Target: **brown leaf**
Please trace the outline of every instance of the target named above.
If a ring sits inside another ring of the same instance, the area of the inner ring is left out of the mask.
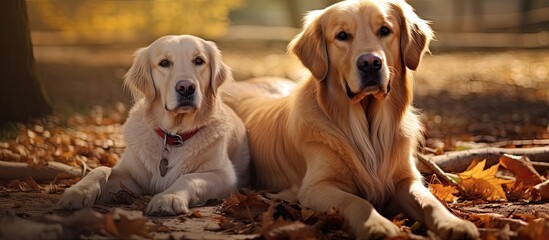
[[[514,156],[506,154],[503,154],[499,159],[500,164],[512,172],[516,176],[516,181],[515,185],[522,183],[524,187],[530,188],[542,182],[543,178],[534,168],[527,157]]]
[[[534,192],[542,199],[540,200],[549,200],[549,180],[545,180],[547,181],[540,183],[533,187]]]
[[[15,189],[24,190],[22,189],[21,188],[21,184],[22,184],[20,180],[16,179],[14,179],[7,183],[6,187],[10,189]]]
[[[113,236],[119,236],[119,233],[117,229],[116,223],[115,223],[113,215],[110,213],[105,215],[103,219],[104,230],[110,235]]]
[[[239,193],[236,195],[231,192],[229,199],[225,200],[223,204],[223,211],[229,215],[239,220],[252,222],[259,216],[269,208],[269,204],[262,200],[261,196],[256,194],[254,195],[243,195]]]
[[[204,217],[200,212],[199,210],[195,210],[191,212],[189,216],[190,217],[198,218],[202,218]]]
[[[534,240],[541,239],[547,239],[549,235],[549,222],[547,219],[539,218],[541,219],[536,219],[527,223],[529,224],[518,231],[520,240],[521,239],[530,239]]]
[[[120,219],[116,224],[116,228],[119,234],[118,236],[123,238],[127,238],[135,234],[136,235],[147,238],[151,238],[150,237],[147,227],[145,226],[148,220],[146,218],[142,218],[130,219],[124,215],[120,215]]]
[[[17,179],[15,179],[11,181],[7,184],[7,187],[11,189],[17,189],[22,191],[26,191],[37,190],[41,189],[41,188],[32,177],[28,176],[24,181],[21,181]]]
[[[25,180],[26,186],[30,189],[34,190],[38,190],[41,189],[40,185],[30,176],[28,176]]]
[[[262,216],[261,233],[263,237],[268,240],[289,239],[317,239],[317,232],[315,228],[298,221],[291,221],[285,220],[281,217],[280,217],[273,221],[274,207],[272,204],[269,208]]]

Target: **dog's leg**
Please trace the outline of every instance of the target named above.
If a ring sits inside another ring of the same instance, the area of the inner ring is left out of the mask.
[[[340,212],[350,226],[356,238],[361,239],[369,239],[395,236],[399,234],[399,230],[397,226],[387,219],[380,215],[368,201],[350,193],[346,192],[327,182],[321,182],[314,185],[303,187],[299,195],[300,202],[305,206],[321,211],[327,211],[334,206]]]
[[[111,174],[108,179],[107,184],[107,188],[102,189],[101,197],[98,202],[105,203],[109,201],[115,197],[118,192],[122,190],[127,191],[133,194],[138,195],[143,194],[143,190],[135,179],[130,175],[129,170],[125,169],[121,167],[114,167]],[[134,170],[133,174],[139,174]],[[144,176],[146,173],[141,174]]]
[[[102,190],[107,188],[107,181],[111,173],[112,169],[107,167],[98,167],[89,172],[86,176],[74,185],[67,189],[65,191],[62,195],[58,205],[64,208],[71,209],[79,209],[85,207],[91,206],[100,198],[102,194]]]
[[[142,191],[137,182],[130,176],[129,171],[125,170],[124,158],[130,157],[125,153],[117,166],[113,168],[105,167],[99,167],[92,170],[82,179],[74,185],[66,190],[58,203],[61,207],[69,209],[78,209],[90,206],[98,202],[107,202],[120,190],[125,188],[135,194],[142,194]]]
[[[427,228],[434,232],[442,239],[475,239],[480,236],[476,227],[473,223],[460,219],[449,212],[429,191],[419,180],[411,179],[405,179],[397,184],[396,193],[400,205],[405,214],[417,220],[426,224]]]
[[[231,166],[211,172],[186,174],[179,177],[169,188],[153,197],[147,206],[146,213],[152,215],[176,215],[188,212],[189,206],[197,202],[228,195],[229,191],[236,191],[236,177]]]

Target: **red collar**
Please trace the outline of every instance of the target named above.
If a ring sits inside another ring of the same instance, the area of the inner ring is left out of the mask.
[[[155,131],[162,139],[166,139],[166,143],[167,145],[180,146],[186,141],[196,134],[202,127],[180,134],[170,134],[160,128],[156,128]]]

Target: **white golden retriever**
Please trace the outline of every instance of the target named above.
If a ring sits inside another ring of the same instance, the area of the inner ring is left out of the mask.
[[[124,126],[124,136],[128,146],[119,162],[112,168],[100,167],[93,170],[83,179],[65,191],[59,203],[64,208],[80,208],[92,205],[98,200],[107,201],[118,191],[125,188],[136,194],[155,193],[146,210],[147,214],[172,215],[188,212],[188,207],[200,201],[227,196],[230,191],[236,191],[237,187],[248,183],[249,150],[248,141],[244,124],[230,108],[223,103],[216,93],[219,86],[224,82],[232,79],[232,72],[222,61],[220,52],[214,43],[189,35],[161,37],[150,45],[137,51],[133,65],[125,76],[125,85],[129,87],[136,101]]]
[[[399,235],[399,228],[383,216],[402,211],[411,217],[426,224],[428,228],[444,239],[477,238],[479,234],[474,224],[463,220],[450,213],[429,191],[422,183],[422,178],[415,165],[414,156],[417,145],[421,138],[422,125],[416,112],[411,105],[413,92],[410,71],[417,68],[433,34],[426,22],[418,17],[406,2],[399,0],[350,0],[335,4],[325,9],[312,12],[306,17],[304,29],[289,45],[289,51],[297,56],[313,75],[299,84],[287,97],[277,97],[277,92],[283,92],[288,83],[270,79],[232,84],[227,88],[226,101],[243,119],[249,132],[253,169],[256,187],[277,192],[274,197],[292,201],[298,201],[305,206],[322,211],[335,207],[343,216],[357,238],[375,238]]]

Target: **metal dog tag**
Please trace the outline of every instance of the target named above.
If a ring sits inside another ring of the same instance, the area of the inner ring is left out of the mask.
[[[165,134],[164,139],[162,156],[161,160],[159,164],[159,168],[161,176],[162,177],[164,177],[166,175],[168,168],[168,160],[169,150],[167,144],[168,146],[168,140],[167,138],[168,134]]]
[[[167,158],[163,157],[160,162],[159,167],[160,173],[163,178],[166,174],[168,169],[168,162]]]

